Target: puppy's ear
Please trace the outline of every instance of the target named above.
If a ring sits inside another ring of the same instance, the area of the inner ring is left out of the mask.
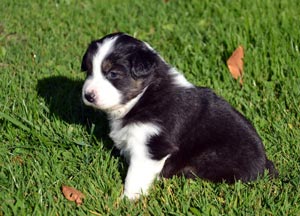
[[[147,76],[155,71],[155,70],[157,66],[157,55],[151,51],[149,50],[140,50],[136,52],[131,56],[131,70],[133,77],[138,78]]]
[[[92,41],[89,45],[82,59],[81,67],[81,71],[89,71],[92,67],[92,60],[93,54],[94,56],[98,49],[98,46],[97,41]]]
[[[81,71],[84,72],[88,70],[88,68],[87,55],[88,55],[87,52],[86,52],[83,57],[82,60],[81,67]]]

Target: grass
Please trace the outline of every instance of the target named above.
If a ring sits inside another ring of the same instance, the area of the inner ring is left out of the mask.
[[[291,0],[248,1],[244,0],[231,1],[223,0],[213,1],[122,1],[118,0],[88,1],[59,0],[55,1],[28,1],[2,0],[0,8],[0,90],[0,215],[300,215],[300,114],[300,60],[299,2]],[[270,180],[265,176],[255,182],[244,184],[239,182],[233,185],[208,183],[200,179],[192,181],[177,177],[156,182],[149,195],[134,203],[119,199],[123,189],[122,183],[125,177],[127,166],[123,159],[112,148],[112,141],[107,137],[108,129],[104,114],[85,107],[79,98],[84,76],[80,71],[81,58],[89,42],[104,35],[116,31],[123,31],[149,42],[169,62],[184,72],[189,81],[197,85],[211,87],[251,120],[262,138],[269,158],[275,162],[280,174],[278,179]],[[226,60],[239,44],[245,47],[245,72],[243,88],[231,78],[226,67]],[[83,205],[78,206],[64,198],[60,190],[62,183],[78,188],[87,196]]]

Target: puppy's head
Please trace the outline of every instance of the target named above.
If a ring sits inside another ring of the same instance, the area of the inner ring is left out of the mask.
[[[159,56],[155,52],[148,44],[122,33],[114,33],[106,36],[99,40],[91,42],[85,54],[84,54],[81,67],[82,71],[86,71],[87,75],[82,92],[82,97],[85,104],[107,112],[112,112],[123,107],[139,96],[149,84],[160,60]]]

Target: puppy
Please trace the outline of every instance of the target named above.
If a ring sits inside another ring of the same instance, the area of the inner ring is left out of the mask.
[[[272,162],[267,159],[262,141],[250,122],[224,100],[216,95],[212,90],[202,87],[197,87],[187,81],[183,75],[164,61],[154,49],[148,44],[123,33],[115,33],[106,36],[99,40],[92,41],[83,57],[82,64],[82,71],[86,71],[87,77],[83,86],[82,97],[85,104],[106,112],[110,123],[110,136],[116,146],[129,162],[128,172],[125,180],[124,195],[130,199],[136,199],[142,194],[147,194],[149,188],[157,176],[169,178],[175,175],[182,175],[188,178],[198,177],[215,182],[224,182],[232,183],[237,180],[245,182],[254,180],[267,169],[271,176],[276,176],[277,172]]]

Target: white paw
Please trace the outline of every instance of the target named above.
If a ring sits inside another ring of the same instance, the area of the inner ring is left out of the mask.
[[[131,201],[139,199],[141,195],[141,193],[132,193],[124,192],[121,197],[123,200],[125,197],[128,198],[129,200],[133,200]]]

